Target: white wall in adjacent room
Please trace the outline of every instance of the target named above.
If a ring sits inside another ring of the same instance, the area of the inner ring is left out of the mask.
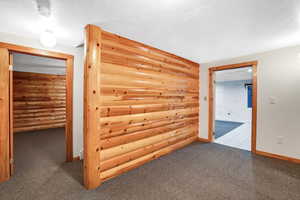
[[[208,67],[258,60],[257,73],[258,80],[257,113],[257,150],[290,157],[300,159],[300,108],[299,104],[300,100],[300,46],[294,46],[257,54],[236,58],[214,62],[202,64],[200,72],[200,128],[200,137],[204,138],[208,138],[208,101],[204,98],[208,96]]]
[[[37,73],[52,74],[61,75],[65,75],[66,71],[66,61],[64,60],[49,58],[29,55],[17,53],[13,53],[13,71],[30,72]]]
[[[228,81],[216,82],[215,99],[216,102],[215,107],[215,119],[218,120],[228,121],[243,122],[251,121],[251,117],[252,109],[248,107],[248,96],[247,89],[244,84],[248,84],[252,82],[251,80],[238,80],[236,81]]]

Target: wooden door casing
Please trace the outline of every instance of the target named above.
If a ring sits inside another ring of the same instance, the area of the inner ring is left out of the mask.
[[[9,120],[9,79],[10,81],[9,75],[10,77],[9,68],[9,54],[8,50],[4,48],[0,48],[0,182],[7,181],[10,177],[10,151],[9,130],[10,132],[9,125],[10,127]]]

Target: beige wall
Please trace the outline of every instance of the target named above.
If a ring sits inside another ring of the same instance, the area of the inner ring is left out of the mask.
[[[300,71],[300,46],[295,46],[253,55],[203,64],[201,65],[200,76],[201,83],[200,92],[200,138],[208,138],[208,102],[204,100],[204,97],[208,95],[208,68],[214,66],[243,62],[257,60],[258,62],[258,95],[257,128],[257,150],[300,159]],[[275,104],[270,104],[270,98],[275,98]]]

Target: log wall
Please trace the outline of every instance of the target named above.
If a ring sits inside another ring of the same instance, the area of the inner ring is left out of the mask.
[[[30,131],[37,130],[52,128],[64,127],[66,122],[66,75],[56,75],[35,73],[25,72],[18,72],[14,71],[13,74],[13,120],[14,132]]]
[[[93,113],[100,118],[94,123],[85,124],[85,150],[89,149],[85,155],[85,168],[87,172],[85,176],[85,185],[89,188],[93,188],[100,184],[101,182],[123,173],[146,162],[189,144],[196,140],[198,136],[199,94],[199,64],[193,62],[171,54],[102,30],[90,24],[86,29],[86,44],[85,85],[86,95],[95,96],[100,93],[99,99],[92,98],[86,98],[85,120],[89,120]],[[93,88],[87,79],[93,79],[100,84]],[[94,175],[92,169],[96,169]],[[96,54],[100,57],[91,56]]]

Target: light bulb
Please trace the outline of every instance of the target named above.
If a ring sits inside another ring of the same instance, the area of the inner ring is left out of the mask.
[[[47,30],[43,32],[40,37],[40,41],[43,46],[48,47],[54,47],[56,44],[56,38],[52,31]]]

